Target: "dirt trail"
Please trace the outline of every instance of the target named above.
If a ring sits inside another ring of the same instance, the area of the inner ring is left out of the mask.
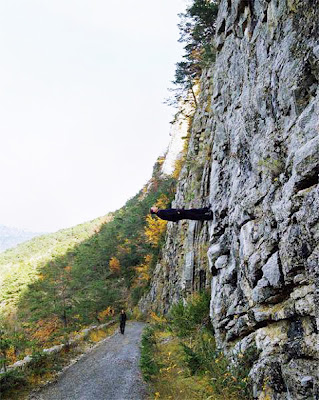
[[[76,363],[66,370],[59,378],[57,382],[47,387],[40,392],[29,398],[35,400],[142,400],[146,398],[146,386],[143,382],[140,370],[138,365],[140,356],[139,347],[141,335],[144,325],[143,323],[136,322],[132,322],[127,324],[124,336],[117,333],[103,342],[83,357]]]

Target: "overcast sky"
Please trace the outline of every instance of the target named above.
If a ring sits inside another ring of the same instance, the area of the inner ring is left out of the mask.
[[[71,226],[105,214],[120,207],[141,188],[151,175],[153,164],[169,143],[170,122],[173,110],[163,104],[174,76],[175,64],[181,59],[182,47],[178,42],[177,14],[184,11],[188,2],[181,0],[0,0],[0,169],[1,173],[0,194],[0,224],[36,231],[47,232]]]

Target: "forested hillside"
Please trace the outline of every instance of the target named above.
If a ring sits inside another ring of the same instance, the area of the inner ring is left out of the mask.
[[[2,364],[9,364],[34,351],[65,340],[68,334],[91,324],[105,321],[122,307],[134,307],[148,285],[150,272],[156,262],[166,225],[164,221],[156,221],[148,216],[150,205],[157,204],[162,207],[169,204],[175,191],[175,180],[161,173],[162,157],[155,165],[152,178],[139,193],[127,202],[121,209],[90,222],[52,234],[41,236],[0,255],[0,298],[1,322]]]

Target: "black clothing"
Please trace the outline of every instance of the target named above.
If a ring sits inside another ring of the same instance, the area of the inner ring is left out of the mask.
[[[158,210],[156,214],[160,219],[176,222],[183,219],[198,220],[209,220],[213,219],[213,214],[211,210],[207,207],[204,208],[196,209],[183,210],[185,209],[172,209]]]
[[[125,325],[127,317],[125,312],[123,313],[121,313],[120,316],[120,331],[123,335],[125,330]]]
[[[120,316],[120,321],[125,323],[127,318],[125,311],[124,313],[121,313]]]

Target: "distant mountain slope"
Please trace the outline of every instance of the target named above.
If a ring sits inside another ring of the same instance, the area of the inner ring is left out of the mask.
[[[0,225],[0,252],[4,251],[17,245],[21,243],[29,240],[36,236],[43,234],[44,233],[27,232],[15,228],[9,227],[2,225]]]
[[[4,329],[9,338],[18,330],[24,340],[18,340],[17,347],[20,355],[29,353],[29,342],[40,348],[60,343],[66,335],[92,323],[103,321],[123,307],[134,307],[147,288],[149,276],[156,264],[159,252],[164,239],[166,224],[149,216],[149,209],[154,204],[165,208],[171,201],[175,192],[176,182],[174,178],[164,176],[161,169],[163,158],[161,156],[154,166],[152,179],[120,209],[98,219],[57,232],[36,237],[0,254],[0,329]]]
[[[106,217],[101,217],[92,221],[81,224],[71,228],[61,230],[55,233],[47,234],[30,239],[30,240],[20,244],[14,248],[8,249],[0,255],[0,304],[6,294],[11,300],[19,295],[20,291],[32,281],[39,268],[48,262],[53,258],[68,252],[78,244],[86,240],[96,233],[100,226],[109,219]],[[3,287],[3,282],[13,280],[14,290],[6,290],[6,287]]]

